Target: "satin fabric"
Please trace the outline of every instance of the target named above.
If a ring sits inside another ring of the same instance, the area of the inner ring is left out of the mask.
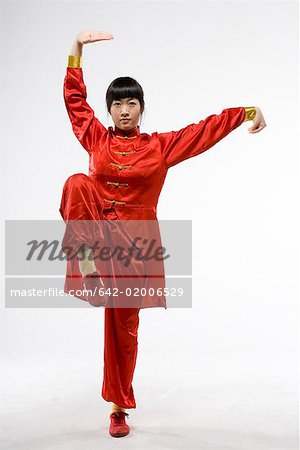
[[[105,308],[104,357],[102,396],[106,401],[112,402],[121,407],[126,408],[136,408],[136,402],[132,383],[137,360],[138,346],[139,308]]]
[[[143,236],[149,236],[149,227],[147,221],[157,221],[157,202],[169,168],[189,158],[197,155],[209,149],[242,123],[245,117],[245,107],[225,108],[220,115],[214,114],[195,124],[190,124],[178,131],[173,131],[162,133],[155,132],[150,135],[146,133],[141,133],[138,126],[133,130],[129,132],[116,128],[108,127],[108,129],[96,118],[93,110],[88,103],[82,68],[75,68],[67,67],[64,83],[64,100],[74,133],[81,144],[89,154],[89,176],[93,182],[93,193],[97,192],[97,201],[93,204],[99,211],[98,218],[103,218],[103,211],[113,209],[117,219],[122,221],[131,220],[141,221],[140,232]],[[83,289],[78,264],[75,260],[72,264],[68,264],[65,290],[75,286],[79,289]],[[165,295],[158,295],[154,298],[149,296],[143,297],[141,307],[167,307]],[[161,267],[157,267],[157,279],[145,280],[152,286],[165,288],[164,269],[162,262]],[[77,217],[86,217],[78,205]],[[157,222],[156,238],[160,241],[159,226]],[[75,211],[67,211],[67,215],[76,216]],[[89,194],[84,194],[80,197],[89,198]],[[115,204],[111,201],[121,202]]]
[[[146,261],[130,258],[130,247],[133,247],[133,237],[138,234],[145,238],[145,229],[148,234],[148,239],[153,238],[161,244],[159,232],[155,221],[150,221],[140,231],[138,225],[144,223],[140,221],[119,221],[114,207],[102,210],[101,198],[92,178],[82,173],[78,173],[69,177],[64,184],[60,208],[60,212],[66,224],[66,229],[62,243],[62,249],[68,255],[67,268],[67,275],[65,285],[65,292],[75,292],[75,296],[85,300],[82,290],[82,278],[79,268],[78,257],[78,251],[84,244],[93,248],[95,243],[99,243],[97,250],[93,251],[94,259],[98,273],[102,276],[106,291],[119,295],[107,295],[106,307],[123,308],[136,307],[141,308],[159,306],[157,299],[164,301],[163,296],[137,296],[141,289],[164,286],[163,265],[162,261]],[[102,247],[109,249],[122,249],[122,259],[118,258],[119,252],[114,257],[101,259],[99,255]],[[133,295],[129,296],[125,293],[130,289]],[[139,252],[133,252],[134,256]]]
[[[63,220],[140,220],[141,228],[147,234],[147,220],[156,221],[157,202],[169,168],[210,148],[244,122],[245,115],[245,107],[227,108],[218,115],[214,114],[195,124],[191,124],[179,130],[162,133],[155,132],[151,134],[141,133],[138,126],[130,132],[110,127],[106,128],[95,116],[94,112],[87,102],[87,93],[83,78],[82,68],[67,67],[64,83],[64,99],[74,134],[89,155],[89,175],[77,174],[70,176],[64,186],[60,209]],[[105,308],[104,370],[103,375],[102,395],[105,400],[113,402],[124,408],[136,408],[132,383],[136,362],[138,343],[137,338],[140,308]],[[71,288],[83,289],[78,263],[75,258],[72,262],[68,261],[65,288],[66,293]],[[108,237],[96,226],[91,234],[78,228],[66,230],[63,245],[75,239],[88,241],[94,233],[104,240]],[[166,307],[165,298],[157,298],[157,306]],[[148,306],[146,300],[144,307],[154,306],[151,301]],[[125,203],[113,204],[113,200]],[[159,283],[165,280],[158,277]]]

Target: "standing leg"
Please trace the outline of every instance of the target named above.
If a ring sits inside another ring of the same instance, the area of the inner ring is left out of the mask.
[[[114,403],[122,408],[136,408],[136,405],[132,383],[134,371],[136,363],[138,344],[139,308],[105,308],[105,324],[104,347],[104,368],[103,375],[102,396],[106,401]]]

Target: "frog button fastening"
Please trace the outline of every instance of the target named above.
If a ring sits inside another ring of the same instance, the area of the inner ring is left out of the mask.
[[[105,198],[102,200],[109,202],[113,203],[112,204],[113,207],[115,203],[116,204],[124,204],[125,206],[126,202],[122,201],[118,201],[113,199],[114,200],[106,199]]]
[[[115,166],[120,170],[122,170],[124,168],[130,168],[133,166],[129,165],[122,165],[113,163],[109,163],[114,166]]]
[[[129,152],[123,151],[114,151],[115,154],[119,154],[123,156],[127,156],[127,155],[136,153],[136,151],[134,150],[132,151],[127,151]]]
[[[107,184],[111,184],[117,186],[117,187],[124,186],[128,188],[129,184],[128,186],[128,183],[121,183],[117,182],[107,181]]]

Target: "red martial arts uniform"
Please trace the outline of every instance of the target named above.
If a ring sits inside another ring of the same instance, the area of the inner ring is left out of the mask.
[[[224,109],[221,114],[210,116],[196,124],[191,124],[180,130],[161,133],[140,133],[139,127],[129,132],[110,127],[106,129],[95,116],[93,110],[87,103],[87,96],[81,64],[75,63],[77,57],[70,57],[64,82],[64,99],[74,133],[89,155],[89,176],[81,173],[70,176],[65,183],[60,208],[60,212],[64,220],[137,220],[142,221],[157,220],[156,211],[159,196],[169,168],[210,148],[245,121],[251,119],[250,108],[238,107]],[[136,361],[138,342],[137,338],[140,308],[105,308],[104,376],[102,390],[103,398],[125,408],[136,408],[132,384],[133,375]],[[77,259],[67,262],[67,274],[64,292],[69,292],[70,287],[83,290],[82,280]],[[147,306],[166,307],[165,298],[158,298],[156,304]]]

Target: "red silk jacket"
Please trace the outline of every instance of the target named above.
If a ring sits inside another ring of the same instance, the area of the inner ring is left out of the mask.
[[[157,205],[160,193],[169,168],[189,158],[199,155],[213,146],[245,121],[252,119],[255,114],[255,107],[240,107],[226,108],[219,115],[213,114],[198,123],[189,124],[180,130],[160,133],[154,132],[150,135],[146,133],[141,133],[139,127],[125,135],[120,129],[110,127],[106,128],[95,116],[94,112],[87,102],[87,93],[82,71],[81,64],[72,64],[72,57],[70,57],[64,81],[64,100],[74,134],[89,155],[89,175],[96,184],[103,200],[103,209],[113,206],[119,220],[157,220]],[[151,305],[145,298],[142,307],[159,306],[166,307],[165,297],[161,296],[155,303],[151,298]],[[78,272],[78,265],[68,263],[67,276],[69,277]],[[80,278],[77,282],[77,288],[82,287]],[[64,286],[68,293],[68,283]]]

